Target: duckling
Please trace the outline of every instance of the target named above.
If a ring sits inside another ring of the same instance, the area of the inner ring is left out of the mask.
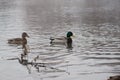
[[[17,38],[9,39],[8,42],[10,44],[25,44],[26,45],[27,44],[27,40],[26,37],[29,37],[27,33],[25,32],[22,33],[22,38]]]
[[[67,48],[72,48],[72,40],[71,36],[73,36],[73,34],[70,30],[69,33],[68,31],[66,37],[55,38],[51,37],[50,39],[50,41],[51,39],[50,44],[63,44],[67,46]]]

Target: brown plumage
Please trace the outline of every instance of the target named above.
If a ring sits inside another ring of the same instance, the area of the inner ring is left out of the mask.
[[[111,77],[107,80],[120,80],[120,75],[115,75],[117,76],[109,76]]]
[[[29,37],[27,33],[25,32],[22,33],[22,38],[17,38],[9,39],[8,42],[10,44],[22,44],[23,46],[27,44],[27,40],[26,37]]]

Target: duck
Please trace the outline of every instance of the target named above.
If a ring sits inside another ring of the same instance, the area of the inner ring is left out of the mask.
[[[66,38],[65,36],[57,37],[58,38],[50,37],[51,42],[50,40],[50,44],[54,45],[55,44],[62,44],[66,45],[67,48],[72,48],[72,42],[73,42],[71,37],[73,36],[73,32],[69,31],[68,31],[66,35]]]
[[[120,75],[116,75],[114,76],[110,76],[109,79],[106,80],[120,80]]]
[[[24,45],[22,44],[26,45],[27,44],[27,40],[26,37],[29,37],[27,33],[25,32],[22,33],[22,38],[17,38],[9,39],[8,42],[10,44],[16,44],[20,45],[20,44]]]

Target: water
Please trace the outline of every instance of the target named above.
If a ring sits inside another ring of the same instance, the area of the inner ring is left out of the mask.
[[[105,0],[106,4],[108,2],[110,3],[107,5],[101,3],[105,1],[100,2],[99,6],[95,5],[97,0],[94,0],[94,3],[87,2],[87,0],[58,0],[49,1],[49,0],[12,0],[2,0],[0,3],[0,40],[0,67],[1,65],[0,71],[0,75],[1,79],[8,80],[69,80],[106,80],[109,76],[114,75],[120,74],[120,57],[119,59],[120,53],[120,39],[119,14],[116,12],[119,12],[117,4],[117,0],[115,1]],[[8,39],[16,37],[20,37],[22,32],[27,32],[31,38],[28,38],[28,44],[30,48],[30,52],[28,55],[30,61],[37,56],[39,56],[39,62],[43,62],[47,64],[47,68],[40,67],[40,72],[33,66],[26,66],[22,65],[16,60],[7,60],[7,59],[19,57],[22,52],[21,46],[7,44]],[[67,31],[72,31],[76,36],[73,40],[73,49],[71,50],[66,49],[66,47],[62,45],[58,45],[50,46],[49,41],[50,36],[65,36]],[[58,68],[57,69],[50,69],[51,67]],[[30,68],[31,73],[28,72]],[[111,5],[112,1],[114,4]]]

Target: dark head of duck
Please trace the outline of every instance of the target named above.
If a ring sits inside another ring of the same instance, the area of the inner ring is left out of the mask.
[[[22,33],[22,38],[29,37],[27,33],[25,32]]]
[[[71,36],[73,36],[73,34],[70,30],[67,34],[67,48],[72,48],[72,40]]]

